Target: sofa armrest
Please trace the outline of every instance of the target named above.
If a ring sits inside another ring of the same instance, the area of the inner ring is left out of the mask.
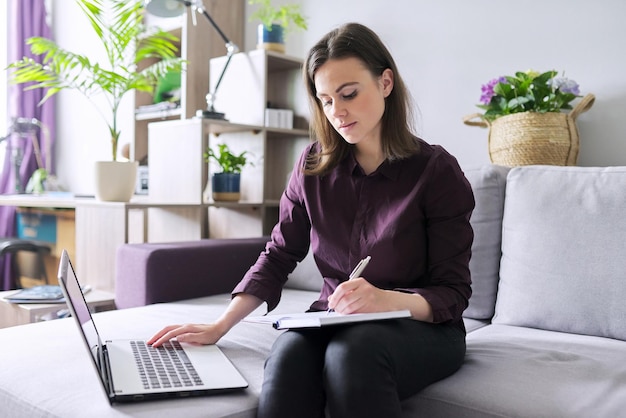
[[[256,260],[268,241],[268,237],[239,239],[206,239],[189,242],[126,244],[119,247],[116,254],[115,301],[118,309],[140,306],[156,303],[169,302],[230,292],[241,279],[245,273]]]

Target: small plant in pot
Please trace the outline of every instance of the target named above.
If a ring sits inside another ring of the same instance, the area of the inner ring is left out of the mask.
[[[287,33],[291,30],[293,26],[298,29],[307,30],[307,24],[306,19],[301,13],[300,4],[286,4],[279,7],[273,6],[270,0],[249,0],[249,5],[260,5],[250,16],[250,21],[257,20],[261,22],[258,27],[258,39],[257,48],[285,53],[285,38]]]
[[[212,196],[214,201],[238,201],[241,197],[240,189],[242,168],[248,163],[246,155],[249,152],[245,151],[237,155],[232,152],[226,144],[217,144],[218,151],[217,152],[209,146],[203,155],[206,162],[214,161],[218,164],[222,171],[214,174],[211,179],[212,183]]]
[[[96,161],[96,196],[99,200],[128,201],[134,192],[137,162],[117,162],[118,145],[121,132],[118,126],[118,111],[122,98],[131,91],[152,92],[158,81],[170,72],[182,70],[184,60],[176,56],[178,38],[158,28],[146,28],[143,23],[144,13],[143,1],[137,0],[76,0],[99,40],[106,53],[106,63],[95,62],[91,57],[66,50],[50,39],[39,37],[28,38],[27,42],[33,54],[44,57],[42,65],[27,56],[9,66],[13,70],[11,81],[17,84],[32,83],[27,89],[43,88],[48,89],[42,103],[63,90],[75,90],[89,98],[100,94],[106,98],[108,108],[101,113],[109,132],[112,161]],[[153,63],[140,71],[136,65],[145,59]],[[100,170],[107,170],[105,174],[99,175]]]

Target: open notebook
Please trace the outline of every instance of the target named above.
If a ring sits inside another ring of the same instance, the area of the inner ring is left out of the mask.
[[[248,384],[231,362],[216,345],[197,346],[181,344],[175,341],[158,348],[146,345],[144,339],[102,341],[82,292],[67,252],[64,250],[61,256],[58,277],[61,288],[101,382],[109,402],[128,402],[173,397],[185,397],[211,394],[217,392],[246,388]]]
[[[282,314],[258,316],[249,316],[243,320],[247,322],[271,324],[276,329],[303,328],[310,328],[370,321],[376,321],[411,317],[410,311],[406,310],[394,311],[374,313],[367,313],[343,315],[336,312],[329,312],[325,311],[301,313]]]

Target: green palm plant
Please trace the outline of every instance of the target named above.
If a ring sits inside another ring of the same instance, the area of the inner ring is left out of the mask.
[[[33,54],[38,56],[43,55],[42,65],[31,58],[25,57],[9,66],[13,71],[11,81],[16,84],[33,82],[27,89],[43,88],[48,89],[40,104],[44,102],[62,90],[73,89],[89,98],[97,94],[104,94],[108,102],[110,113],[103,116],[111,134],[112,160],[116,161],[120,132],[117,121],[119,105],[125,94],[133,90],[151,92],[159,79],[171,71],[180,71],[185,61],[176,56],[177,48],[175,44],[178,39],[171,34],[158,28],[146,28],[143,22],[143,2],[136,0],[75,0],[86,15],[105,50],[107,59],[106,66],[91,60],[86,56],[65,50],[49,39],[40,37],[29,38],[27,42]],[[137,70],[137,64],[146,59],[154,60],[154,63],[141,70]]]

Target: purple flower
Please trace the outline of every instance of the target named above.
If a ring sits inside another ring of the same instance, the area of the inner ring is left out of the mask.
[[[530,69],[525,72],[515,72],[515,76],[504,76],[491,80],[481,87],[481,93],[480,102],[476,105],[485,111],[483,117],[487,120],[492,121],[502,116],[516,113],[532,111],[541,112],[559,112],[572,109],[570,102],[581,96],[578,83],[563,76],[557,77],[558,73],[554,70],[540,73]]]
[[[480,99],[483,104],[488,105],[495,94],[494,87],[499,83],[508,83],[505,77],[501,76],[501,77],[489,81],[486,85],[482,85],[481,89],[482,93]]]
[[[576,82],[565,77],[560,77],[556,78],[553,78],[546,83],[551,86],[556,90],[558,90],[563,93],[569,93],[573,94],[577,96],[580,95],[579,86]]]

